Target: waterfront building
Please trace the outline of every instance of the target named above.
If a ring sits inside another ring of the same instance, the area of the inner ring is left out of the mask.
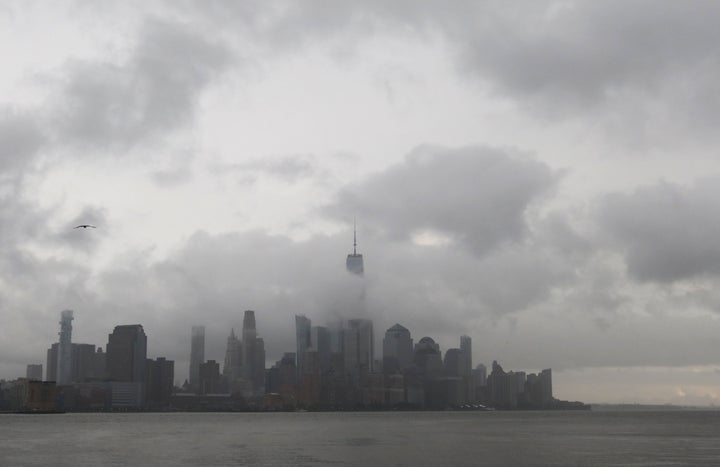
[[[330,370],[331,366],[331,353],[330,332],[327,327],[321,326],[313,326],[311,329],[311,335],[310,342],[312,343],[312,347],[317,351],[318,355],[320,371],[324,374]]]
[[[209,360],[206,362],[199,365],[199,376],[197,394],[216,394],[224,392],[221,382],[220,367],[219,363],[214,360]]]
[[[369,373],[373,372],[374,368],[374,343],[373,324],[371,320],[367,319],[350,319],[348,322],[348,328],[357,331],[357,364],[360,372]],[[350,349],[351,353],[356,350]],[[345,352],[348,352],[347,347]]]
[[[235,392],[238,388],[238,382],[241,378],[242,364],[242,348],[240,344],[240,340],[236,337],[233,327],[227,341],[223,370],[223,376],[227,382],[230,392]]]
[[[431,338],[427,336],[422,338],[415,344],[414,351],[414,363],[422,374],[428,377],[434,377],[439,376],[442,372],[443,365],[442,360],[442,355],[438,344]]]
[[[154,360],[152,359],[147,359],[146,364],[146,403],[149,408],[164,408],[169,406],[174,384],[174,361],[160,357]]]
[[[296,357],[297,359],[296,366],[298,373],[298,379],[300,375],[303,367],[303,359],[305,351],[311,347],[311,320],[304,315],[295,315],[296,333]]]
[[[28,364],[26,368],[26,378],[30,381],[43,381],[43,364]]]
[[[253,310],[246,310],[244,313],[241,349],[242,347],[242,376],[248,384],[251,392],[244,394],[246,396],[259,396],[263,395],[265,387],[264,377],[265,375],[265,357],[264,340],[257,336],[255,313]]]
[[[412,365],[413,361],[413,341],[409,330],[399,324],[396,324],[387,330],[383,339],[383,355],[382,366],[384,374],[391,374],[398,373]]]
[[[63,310],[61,314],[58,351],[57,352],[57,385],[65,385],[72,382],[72,332],[73,310]]]
[[[197,389],[199,382],[199,367],[205,360],[205,326],[192,326],[191,333],[191,347],[189,373],[189,382],[190,386],[193,390]]]
[[[460,339],[460,349],[459,376],[462,378],[465,397],[465,402],[474,402],[476,398],[475,391],[475,386],[472,373],[472,337],[463,334]]]
[[[45,381],[57,381],[57,374],[58,352],[59,343],[53,343],[47,351],[46,356],[46,374]]]
[[[476,389],[486,386],[487,382],[487,367],[483,364],[478,364],[473,372],[474,385]]]
[[[106,357],[107,375],[110,381],[144,383],[147,348],[147,338],[141,324],[132,325],[120,325],[115,327],[113,333],[109,335],[106,350]]]
[[[296,397],[296,357],[294,352],[284,354],[282,358],[275,363],[271,368],[266,371],[266,394],[278,394],[285,403],[290,405],[293,404]]]

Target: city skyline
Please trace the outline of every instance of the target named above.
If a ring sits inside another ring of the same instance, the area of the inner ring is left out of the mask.
[[[293,316],[304,315],[321,324],[340,318],[372,318],[375,335],[398,322],[448,348],[463,334],[474,337],[471,350],[478,359],[494,355],[508,368],[535,369],[551,365],[559,397],[587,401],[699,405],[720,404],[720,246],[720,169],[716,153],[719,4],[713,1],[617,0],[457,1],[278,1],[34,2],[10,0],[0,4],[0,48],[4,61],[0,90],[0,380],[24,375],[28,363],[46,362],[40,343],[55,343],[59,310],[73,309],[72,341],[93,343],[115,323],[141,323],[150,337],[148,353],[174,360],[179,374],[189,371],[188,326],[206,324],[206,353],[222,367],[231,328],[242,341],[242,309],[262,313],[262,338],[267,360],[278,361],[294,337]],[[345,272],[352,254],[363,255],[363,283]],[[359,297],[367,315],[356,315]],[[354,218],[358,247],[353,250]]]
[[[531,373],[515,370],[507,372],[493,359],[490,375],[483,363],[473,364],[471,336],[461,335],[458,346],[444,350],[428,335],[414,343],[410,331],[398,323],[386,330],[380,351],[376,352],[372,320],[358,318],[331,322],[324,326],[314,326],[306,316],[295,316],[296,352],[287,352],[273,365],[266,365],[263,339],[258,336],[255,311],[244,310],[242,336],[239,340],[232,329],[228,338],[224,366],[214,359],[204,360],[204,326],[191,326],[189,376],[182,384],[175,380],[175,362],[164,357],[148,358],[148,338],[141,324],[117,325],[108,336],[106,348],[72,342],[69,330],[74,311],[65,309],[61,314],[59,342],[51,345],[47,352],[47,376],[42,378],[42,365],[27,364],[27,377],[3,383],[2,403],[5,408],[55,410],[224,410],[348,410],[365,409],[384,410],[411,409],[415,410],[540,409],[590,409],[585,404],[560,400],[553,395],[551,369]],[[63,364],[62,347],[67,348],[68,362]]]

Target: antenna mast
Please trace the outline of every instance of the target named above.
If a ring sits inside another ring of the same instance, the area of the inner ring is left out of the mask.
[[[356,228],[356,220],[354,217],[354,242],[353,247],[354,245],[353,255],[357,255],[356,249],[357,245]]]

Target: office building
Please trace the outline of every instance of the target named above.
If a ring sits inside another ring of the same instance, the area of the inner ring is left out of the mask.
[[[26,378],[30,381],[43,381],[43,364],[28,364],[26,370]]]
[[[199,367],[205,360],[205,326],[192,326],[191,333],[191,347],[189,373],[189,381],[190,387],[194,390],[196,389],[199,382]]]
[[[296,333],[296,356],[297,360],[296,367],[298,374],[298,379],[303,366],[304,353],[311,347],[311,320],[303,315],[295,315]]]
[[[58,351],[57,352],[57,378],[56,380],[58,385],[66,385],[72,383],[72,332],[73,310],[63,310],[61,314]]]
[[[239,387],[239,382],[242,376],[242,349],[240,341],[236,336],[233,328],[227,340],[225,356],[223,368],[223,376],[227,382],[230,392],[235,392]]]
[[[149,408],[160,409],[169,407],[174,385],[174,361],[160,357],[154,360],[150,359],[146,359],[146,403]]]
[[[147,352],[147,339],[142,325],[138,324],[115,326],[113,333],[109,335],[106,351],[106,359],[107,375],[110,381],[144,383]]]
[[[396,324],[387,330],[383,339],[383,372],[386,374],[393,374],[398,373],[412,365],[413,359],[413,342],[409,330],[399,324]]]

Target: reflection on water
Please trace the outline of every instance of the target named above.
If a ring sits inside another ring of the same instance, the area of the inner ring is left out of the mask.
[[[354,465],[430,465],[567,464],[678,465],[716,464],[720,458],[720,412],[557,412],[277,413],[221,413],[0,415],[0,465]]]

